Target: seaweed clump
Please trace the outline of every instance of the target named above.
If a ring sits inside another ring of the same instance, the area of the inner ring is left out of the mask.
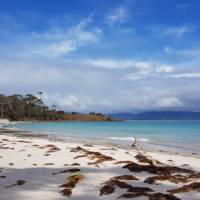
[[[103,187],[100,188],[100,196],[104,195],[108,195],[114,193],[116,189],[116,188],[125,189],[126,189],[126,193],[125,193],[118,197],[119,198],[133,198],[142,197],[142,196],[146,197],[150,200],[181,200],[172,194],[156,193],[153,192],[155,191],[150,188],[146,187],[135,187],[121,180],[139,180],[135,177],[130,175],[122,175],[124,176],[119,176],[110,178],[110,179],[103,184]]]
[[[71,149],[71,152],[80,152],[84,154],[75,157],[74,159],[77,159],[82,157],[86,157],[90,159],[91,160],[96,160],[93,162],[88,162],[88,165],[97,165],[106,161],[111,161],[116,160],[110,156],[105,155],[99,152],[91,151],[85,149],[79,146],[78,146],[75,148]]]
[[[134,197],[145,196],[154,191],[150,188],[144,187],[133,187],[132,185],[120,180],[137,180],[139,179],[133,176],[127,175],[122,175],[124,176],[119,176],[110,178],[110,179],[103,184],[103,187],[100,188],[100,196],[104,195],[108,195],[114,193],[116,188],[125,189],[128,193],[125,194],[119,197],[120,198],[130,198]]]
[[[16,183],[8,186],[6,186],[6,188],[10,188],[16,186],[20,186],[26,183],[26,181],[22,180],[17,180]]]
[[[73,173],[80,172],[80,169],[76,168],[72,168],[70,169],[65,170],[58,172],[52,173],[52,175],[55,175],[63,173]]]
[[[55,152],[60,151],[60,150],[61,149],[56,146],[52,144],[49,144],[45,146],[45,148],[49,148],[49,151],[48,149],[47,153],[51,153]]]
[[[166,180],[176,184],[180,183],[184,183],[188,182],[188,176],[184,176],[179,174],[175,175],[160,175],[146,178],[144,182],[146,183],[153,184],[157,181],[166,181]]]
[[[174,173],[188,173],[192,174],[195,173],[191,170],[177,167],[173,166],[165,166],[149,165],[141,165],[133,162],[124,166],[123,167],[123,168],[127,168],[129,171],[134,172],[144,172],[142,171],[147,172],[152,174],[165,175],[170,175]]]
[[[195,191],[200,192],[200,182],[193,182],[193,183],[186,185],[185,185],[181,187],[176,189],[168,190],[169,193],[173,194],[187,192]]]
[[[75,174],[77,175],[72,175],[67,178],[67,182],[59,187],[63,188],[65,188],[61,190],[60,193],[62,193],[63,196],[68,196],[68,197],[72,195],[72,189],[76,187],[76,184],[81,182],[84,178],[85,177],[81,174]]]
[[[150,158],[149,156],[145,155],[143,154],[145,153],[140,153],[142,152],[138,153],[135,157],[138,161],[142,163],[146,163],[152,165],[159,165],[164,164],[158,160]]]
[[[154,193],[154,194],[149,195],[149,200],[180,200],[180,199],[173,195],[169,194],[158,193]]]

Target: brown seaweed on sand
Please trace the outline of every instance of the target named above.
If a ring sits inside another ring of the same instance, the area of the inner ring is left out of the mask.
[[[113,148],[102,148],[99,150],[103,150],[108,151],[106,150],[111,151],[117,151],[117,149]]]
[[[129,160],[125,161],[118,161],[114,163],[115,165],[120,164],[130,164],[134,162],[132,161]]]
[[[23,149],[17,152],[23,152],[27,150]]]
[[[192,180],[200,178],[200,173],[198,173],[192,172],[191,174],[187,175],[176,174],[174,175],[169,175],[167,174],[150,177],[146,178],[144,182],[147,183],[152,184],[156,182],[157,180],[160,181],[169,181],[176,184],[181,183],[186,183],[190,181],[194,181]]]
[[[138,153],[135,157],[139,162],[143,163],[147,163],[151,165],[159,165],[164,164],[159,161],[155,159],[150,158],[148,155],[144,155],[144,153]]]
[[[55,148],[57,147],[53,144],[48,144],[43,147],[45,148]]]
[[[122,175],[120,176],[116,176],[111,178],[110,181],[119,180],[138,180],[140,179],[132,175]]]
[[[49,166],[50,165],[54,165],[54,163],[46,163],[43,165]]]
[[[80,172],[80,169],[76,168],[73,168],[65,170],[59,172],[53,173],[51,174],[54,175],[55,175],[63,173],[73,173]]]
[[[183,186],[179,188],[166,191],[172,194],[181,193],[189,192],[194,191],[200,192],[200,182],[196,182],[186,185]]]
[[[9,139],[5,138],[3,138],[2,141],[11,142]]]
[[[14,165],[14,163],[10,163],[7,165],[12,166]]]
[[[142,195],[139,193],[126,193],[120,196],[119,198],[136,198],[141,196],[145,196],[148,197],[149,200],[181,200],[173,195],[169,194],[157,193],[151,194],[144,192],[143,191]]]
[[[125,182],[121,181],[122,180],[138,180],[137,178],[132,176],[126,175],[122,176],[120,176],[111,178],[102,185],[104,186],[100,188],[100,196],[105,195],[111,194],[115,192],[115,190],[117,187],[121,189],[126,189],[129,195],[130,193],[132,197],[135,196],[136,197],[143,196],[147,196],[145,195],[154,191],[150,188],[144,187],[134,187],[131,185]],[[122,198],[122,196],[121,196],[118,198]]]
[[[77,155],[79,156],[75,156],[74,159],[78,159],[83,157],[87,157],[87,155]]]
[[[60,150],[61,149],[56,146],[52,144],[49,144],[45,146],[45,148],[49,148],[49,150],[45,153],[51,153],[55,152],[60,151]]]
[[[38,146],[40,145],[36,144],[31,145],[34,147],[40,147]]]
[[[159,166],[152,164],[146,165],[142,165],[133,162],[122,167],[125,168],[126,168],[132,172],[147,172],[152,174],[156,174],[158,176],[154,176],[146,178],[144,182],[146,183],[153,184],[158,180],[159,181],[169,181],[176,184],[181,183],[186,183],[190,181],[194,181],[196,179],[200,178],[200,173],[196,173],[195,171],[188,169],[178,167],[174,166],[166,165]],[[191,189],[197,188],[198,184],[199,183],[197,183],[193,185],[189,185],[181,189]],[[200,185],[199,187],[199,192],[200,190]]]
[[[135,198],[143,196],[148,196],[148,193],[142,192],[144,193],[133,193],[127,192],[129,193],[125,193],[118,197],[121,198]]]
[[[187,183],[189,180],[188,176],[184,176],[180,174],[176,174],[178,175],[160,175],[146,178],[144,182],[146,183],[153,184],[157,181],[169,181],[176,184],[181,183]]]
[[[72,192],[72,189],[75,188],[77,183],[81,182],[84,178],[84,176],[80,174],[75,174],[77,175],[73,175],[67,178],[67,182],[64,184],[58,187],[65,188],[59,192],[62,193],[63,196],[71,196]]]
[[[193,173],[189,176],[188,177],[188,178],[193,179],[195,179],[200,178],[200,172],[198,173]]]
[[[84,154],[81,155],[77,157],[86,157],[92,160],[96,159],[96,161],[92,162],[88,162],[88,165],[96,165],[102,163],[106,161],[112,161],[115,159],[110,156],[107,156],[99,152],[91,151],[85,149],[79,146],[75,147],[77,148],[73,148],[72,147],[71,152],[77,152],[75,153],[80,152]]]
[[[40,149],[46,149],[47,147],[48,151],[45,153],[49,154],[47,153],[51,153],[55,152],[60,151],[60,147],[59,149],[56,145],[50,144],[48,144],[44,146],[41,146],[37,144],[31,145],[34,147],[38,147]]]
[[[80,164],[78,163],[72,163],[71,166],[80,166]]]
[[[0,148],[0,149],[7,150],[7,149],[14,150],[14,148],[1,145]]]
[[[93,145],[89,144],[85,144],[82,146],[91,147],[95,147]]]
[[[181,168],[173,166],[165,165],[167,166],[163,166],[147,165],[141,165],[133,162],[133,163],[125,165],[124,167],[123,165],[123,168],[127,168],[129,171],[134,172],[142,172],[144,171],[152,174],[165,175],[170,175],[174,173],[186,173],[193,174],[194,172],[192,170],[188,169]]]
[[[154,193],[154,194],[149,195],[149,200],[180,200],[180,199],[173,195],[169,194],[158,193]]]
[[[6,188],[10,188],[16,186],[20,185],[18,186],[20,186],[26,183],[26,181],[22,180],[17,180],[16,183],[9,186],[6,186]]]
[[[33,143],[31,141],[21,140],[20,140],[16,142],[27,143]]]

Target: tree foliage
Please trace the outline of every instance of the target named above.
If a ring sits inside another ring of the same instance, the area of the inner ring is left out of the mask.
[[[7,118],[11,120],[60,120],[64,119],[64,112],[62,111],[58,111],[49,109],[43,102],[41,99],[31,94],[28,94],[24,96],[22,95],[14,94],[16,95],[6,96],[0,93],[0,117],[5,118]]]

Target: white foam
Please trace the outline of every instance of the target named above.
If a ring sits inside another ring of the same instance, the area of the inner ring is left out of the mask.
[[[134,137],[108,137],[108,139],[115,140],[119,140],[130,141],[134,141]],[[147,138],[137,138],[138,141],[144,142],[148,142],[150,140]]]

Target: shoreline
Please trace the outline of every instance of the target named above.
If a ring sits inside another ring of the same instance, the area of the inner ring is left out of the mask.
[[[142,131],[138,130],[134,131],[134,127],[130,128],[132,129],[127,128],[128,132],[122,135],[123,131],[124,121],[119,127],[121,128],[118,135],[118,130],[115,128],[111,129],[111,133],[109,134],[110,123],[113,123],[108,121],[105,125],[109,133],[99,131],[95,132],[95,126],[101,128],[101,125],[94,125],[96,126],[91,125],[91,129],[84,129],[85,125],[83,124],[86,122],[82,122],[77,121],[80,125],[81,129],[75,130],[70,132],[70,128],[76,127],[75,121],[72,126],[70,121],[69,126],[69,131],[67,128],[62,130],[58,129],[56,124],[45,127],[45,124],[40,125],[37,121],[36,126],[33,122],[33,129],[31,125],[16,125],[16,127],[19,127],[19,130],[29,130],[36,134],[40,133],[41,135],[46,134],[50,137],[58,138],[74,138],[82,140],[88,139],[96,141],[103,143],[110,143],[119,145],[124,146],[131,145],[134,139],[134,136],[136,136],[138,141],[144,149],[156,151],[160,150],[169,151],[172,153],[183,153],[189,155],[193,155],[197,154],[200,155],[200,147],[199,138],[195,139],[195,134],[199,134],[200,126],[197,126],[195,131],[193,132],[192,128],[187,131],[183,131],[188,129],[179,128],[176,130],[173,130],[173,126],[169,133],[169,137],[167,132],[163,130],[157,131],[156,129],[150,130],[146,130]],[[176,132],[174,137],[173,132],[174,131],[177,131],[177,137]],[[131,129],[133,130],[133,134],[130,134]],[[192,126],[189,121],[189,126],[193,127]],[[151,134],[145,134],[146,131]],[[39,124],[39,128],[37,128],[37,124]],[[190,134],[192,136],[185,137]],[[114,125],[113,127],[118,127],[118,125],[116,126]],[[161,128],[163,128],[161,123]],[[40,130],[40,126],[42,127]],[[155,133],[151,131],[155,131]],[[76,125],[79,126],[79,124]]]
[[[73,142],[88,143],[88,141],[93,144],[102,145],[110,145],[116,146],[120,148],[126,148],[127,144],[129,146],[131,146],[134,141],[134,136],[132,141],[130,140],[120,140],[108,138],[102,139],[104,138],[94,137],[83,137],[67,135],[54,133],[43,132],[22,130],[14,128],[14,129],[5,127],[7,128],[3,128],[3,132],[0,133],[6,132],[4,133],[9,134],[15,136],[24,136],[40,138],[47,138],[50,140],[54,141]],[[182,146],[178,145],[168,144],[164,144],[148,141],[143,141],[143,139],[137,138],[137,141],[140,145],[142,149],[152,152],[161,152],[169,154],[178,154],[200,158],[200,149],[196,148]]]

